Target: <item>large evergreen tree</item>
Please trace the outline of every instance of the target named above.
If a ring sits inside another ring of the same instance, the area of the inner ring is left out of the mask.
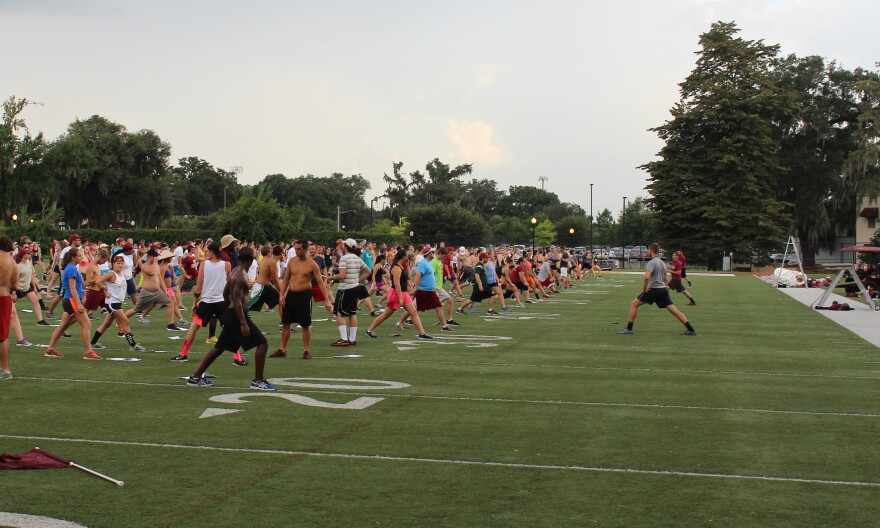
[[[640,167],[649,173],[650,204],[655,211],[659,235],[666,243],[681,244],[693,253],[701,254],[713,262],[724,252],[771,247],[781,243],[791,226],[789,206],[775,199],[776,182],[784,171],[776,157],[777,144],[773,135],[773,124],[792,112],[793,102],[779,94],[771,73],[779,47],[735,37],[739,30],[734,23],[717,22],[701,36],[696,67],[680,86],[681,100],[671,109],[672,119],[652,130],[665,142],[658,159]]]

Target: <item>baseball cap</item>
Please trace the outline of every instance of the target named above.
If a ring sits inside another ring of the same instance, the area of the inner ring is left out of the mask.
[[[113,263],[120,261],[124,262],[125,260],[125,258],[121,255],[117,254],[113,259]]]
[[[158,250],[152,247],[150,247],[146,254],[148,256],[158,257],[160,254]]]
[[[69,236],[68,241],[72,243],[75,240],[81,240],[82,237],[80,235],[76,234],[73,234]]]
[[[465,247],[463,246],[462,246],[458,248],[459,255],[460,254],[466,254],[467,251]]]
[[[357,246],[357,242],[353,239],[349,238],[344,241],[345,245],[350,248],[353,248]]]
[[[126,242],[123,246],[123,250],[134,249],[134,245],[131,243]]]
[[[118,243],[126,241],[125,240],[125,239],[121,237],[117,238],[116,241],[117,245]]]
[[[192,244],[187,244],[186,247],[187,250],[191,250],[194,249],[195,246]]]
[[[481,259],[486,258],[489,256],[487,252],[482,252],[479,254],[479,258]]]
[[[221,247],[221,248],[225,249],[233,243],[239,241],[233,235],[229,234],[222,236],[220,243]]]
[[[430,246],[427,246],[423,249],[422,254],[423,256],[431,253],[435,250]]]

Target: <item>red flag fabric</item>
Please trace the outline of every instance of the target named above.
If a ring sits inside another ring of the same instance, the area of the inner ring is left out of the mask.
[[[38,448],[35,448],[26,453],[18,455],[4,453],[0,455],[0,470],[13,469],[34,469],[65,468],[70,467],[70,460],[64,459],[56,455],[44,451]]]

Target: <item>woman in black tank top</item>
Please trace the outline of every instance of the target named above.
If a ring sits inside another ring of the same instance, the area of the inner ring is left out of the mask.
[[[395,255],[390,273],[389,298],[385,311],[377,318],[373,322],[365,333],[369,338],[377,338],[373,331],[399,308],[403,308],[412,320],[419,333],[419,339],[428,340],[434,339],[431,335],[426,334],[413,302],[408,293],[409,273],[400,263],[406,256],[406,250],[400,249]]]

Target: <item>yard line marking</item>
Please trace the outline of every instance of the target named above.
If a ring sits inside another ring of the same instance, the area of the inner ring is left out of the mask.
[[[539,400],[504,398],[485,398],[461,396],[446,396],[399,393],[381,393],[384,398],[402,398],[501,403],[509,403],[606,407],[711,411],[818,416],[849,417],[880,418],[880,414],[847,412],[792,410],[684,405],[644,403],[601,402],[554,400]],[[134,385],[162,387],[188,387],[184,384],[171,384],[100,380],[23,377],[16,377],[16,379],[107,384]],[[328,390],[294,390],[298,393],[351,395],[358,396],[375,395],[375,393],[365,393],[352,391]],[[214,385],[218,390],[239,390],[241,387],[227,387]],[[292,392],[279,389],[279,393]]]
[[[267,454],[304,457],[391,461],[507,468],[521,469],[553,470],[666,476],[749,480],[796,483],[836,485],[880,488],[880,482],[870,482],[803,478],[799,477],[778,477],[763,475],[749,475],[649,469],[597,467],[570,465],[550,465],[506,462],[407,457],[384,455],[362,455],[346,453],[335,453],[248,448],[229,448],[225,447],[105,440],[34,436],[0,434],[0,438],[97,444],[106,445],[182,449],[238,453]]]

